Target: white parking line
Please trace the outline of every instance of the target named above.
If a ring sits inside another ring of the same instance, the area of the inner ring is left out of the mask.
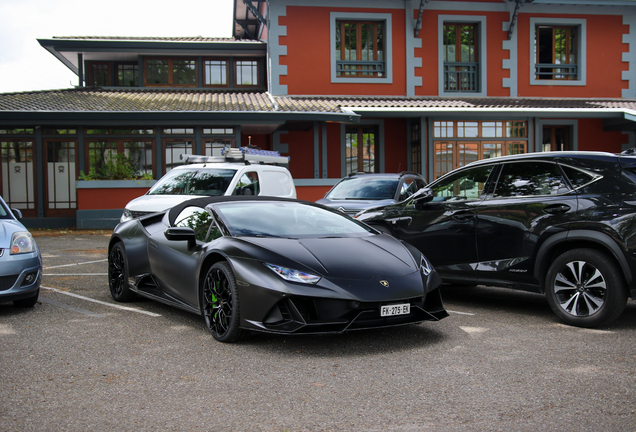
[[[43,270],[65,267],[80,265],[85,264],[89,264],[93,263],[104,262],[108,261],[108,259],[102,259],[100,260],[92,261],[76,263],[71,264],[61,265],[49,267],[44,267]]]
[[[39,299],[41,302],[53,305],[58,307],[76,312],[94,317],[102,318],[106,315],[96,313],[79,308],[74,307],[61,302],[40,296]]]
[[[49,287],[41,286],[41,288],[53,291],[62,294],[74,297],[88,301],[119,309],[124,310],[135,312],[155,317],[162,316],[158,314],[138,309],[109,303],[101,301],[80,295],[74,293],[63,291],[53,288]]]
[[[43,276],[108,276],[108,273],[78,273],[80,274],[74,273],[43,273]]]
[[[448,313],[453,313],[463,315],[475,316],[475,314],[473,313],[459,312],[457,311],[447,310]]]

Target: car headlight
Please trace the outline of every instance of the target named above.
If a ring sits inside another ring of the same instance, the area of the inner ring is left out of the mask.
[[[433,269],[432,265],[428,262],[424,256],[425,255],[421,255],[420,269],[423,275],[427,276],[431,273]]]
[[[316,284],[322,277],[315,275],[288,268],[275,265],[274,264],[264,263],[265,266],[274,272],[282,278],[288,281],[309,284]]]
[[[120,219],[120,222],[125,222],[133,219],[132,213],[127,209],[124,209],[123,213]]]
[[[27,253],[36,252],[36,244],[32,236],[29,232],[14,232],[11,239],[10,253],[11,255]]]

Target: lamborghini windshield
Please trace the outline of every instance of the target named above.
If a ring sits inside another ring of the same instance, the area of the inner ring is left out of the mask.
[[[232,236],[251,236],[297,238],[334,237],[355,237],[367,235],[372,231],[369,227],[348,217],[344,214],[319,207],[296,202],[282,202],[278,201],[266,202],[252,202],[248,201],[214,204],[213,209],[223,220]]]

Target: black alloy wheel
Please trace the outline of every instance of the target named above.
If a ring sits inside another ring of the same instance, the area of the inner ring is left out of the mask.
[[[568,324],[583,327],[597,327],[609,324],[618,318],[625,308],[627,303],[627,291],[621,270],[613,258],[602,252],[591,249],[575,249],[566,252],[559,256],[550,267],[546,279],[546,293],[549,304],[555,313]]]
[[[108,258],[108,276],[110,291],[113,299],[119,302],[127,302],[133,300],[135,297],[135,293],[131,291],[128,285],[129,281],[128,264],[125,250],[123,245],[121,242],[115,244],[110,251]]]
[[[204,315],[206,326],[215,339],[221,342],[234,342],[245,338],[249,333],[239,327],[240,321],[239,299],[237,294],[236,281],[233,273],[229,265],[225,262],[218,262],[209,268],[204,280],[201,295],[202,314]]]

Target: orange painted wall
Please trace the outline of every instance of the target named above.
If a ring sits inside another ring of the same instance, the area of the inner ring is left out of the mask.
[[[287,55],[280,57],[279,63],[287,66],[287,76],[280,76],[280,85],[288,85],[288,94],[305,95],[405,95],[406,90],[405,69],[406,60],[405,43],[405,14],[403,9],[325,8],[327,7],[287,6],[285,16],[279,18],[279,24],[287,27],[287,36],[279,37],[279,44],[287,47]],[[392,13],[392,33],[393,84],[331,83],[330,60],[330,14],[332,12],[355,12]]]
[[[78,210],[118,209],[123,209],[129,201],[146,193],[150,188],[115,188],[89,189],[77,188]]]
[[[563,18],[586,19],[587,35],[586,41],[587,47],[586,86],[540,85],[530,85],[530,18],[540,18],[547,15],[520,13],[518,17],[518,96],[523,97],[586,97],[593,98],[597,97],[620,98],[622,89],[626,89],[629,84],[621,79],[621,72],[628,69],[628,65],[622,61],[622,53],[628,51],[628,45],[622,43],[622,34],[627,34],[629,30],[628,26],[622,25],[622,16],[600,15],[564,15]],[[550,14],[550,18],[558,17]]]
[[[389,118],[384,120],[384,130],[385,134],[384,139],[385,147],[384,152],[385,168],[384,172],[390,173],[404,171],[408,169],[407,162],[407,131],[405,119],[397,119]]]
[[[622,150],[622,144],[628,143],[628,137],[620,132],[603,132],[603,119],[579,119],[578,124],[578,149],[581,151],[605,151],[613,153],[620,153]]]
[[[297,194],[297,198],[300,199],[313,202],[317,201],[319,199],[324,198],[324,196],[331,188],[331,186],[300,186],[296,188]]]
[[[279,135],[282,144],[287,143],[289,152],[280,154],[290,157],[289,171],[294,179],[301,178],[314,178],[314,172],[313,157],[314,152],[313,143],[313,130],[307,131],[294,131]]]

